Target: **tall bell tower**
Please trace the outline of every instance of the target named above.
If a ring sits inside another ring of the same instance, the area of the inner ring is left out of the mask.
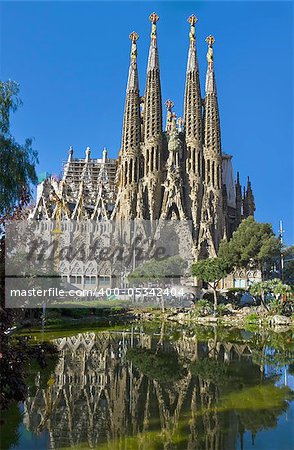
[[[147,219],[158,219],[160,215],[161,201],[161,187],[162,149],[162,102],[157,38],[157,24],[159,17],[156,13],[152,13],[149,18],[151,25],[151,39],[148,59],[146,85],[144,100],[143,125],[143,144],[142,146],[143,160],[142,180],[139,193],[141,206],[138,211],[138,216]]]
[[[130,63],[126,94],[123,124],[122,143],[120,152],[119,173],[119,190],[116,205],[112,217],[116,217],[128,219],[132,219],[136,217],[137,199],[137,185],[139,178],[140,147],[141,135],[140,99],[139,92],[138,72],[137,67],[137,41],[139,37],[136,32],[132,32],[129,36],[132,43],[131,48]]]
[[[198,236],[201,208],[201,202],[203,193],[202,174],[202,162],[203,158],[202,141],[202,104],[199,71],[197,56],[195,27],[197,20],[196,15],[191,15],[188,19],[190,26],[189,40],[190,40],[187,65],[185,90],[184,111],[185,146],[186,174],[186,201],[188,205],[189,217],[193,222],[196,241]]]
[[[207,66],[204,106],[203,127],[203,174],[204,192],[202,202],[201,213],[200,230],[198,244],[198,258],[212,257],[216,257],[220,241],[223,236],[223,213],[222,204],[223,200],[222,193],[222,162],[221,145],[220,124],[214,66],[213,45],[215,41],[214,37],[210,35],[205,39],[208,45],[207,58],[208,68]]]

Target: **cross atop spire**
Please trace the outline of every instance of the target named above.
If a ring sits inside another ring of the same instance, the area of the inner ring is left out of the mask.
[[[198,19],[195,15],[190,15],[187,20],[190,25],[190,29],[189,38],[190,42],[189,47],[186,74],[185,96],[184,105],[184,120],[186,137],[188,141],[188,147],[197,148],[199,149],[202,145],[202,102],[201,98],[199,74],[197,57],[196,46],[196,36],[195,25]]]
[[[188,58],[187,69],[187,73],[191,72],[192,71],[198,70],[198,65],[196,51],[196,40],[195,25],[198,19],[195,15],[191,15],[187,20],[190,25],[190,34],[189,32],[190,44]]]
[[[208,44],[208,48],[207,57],[208,66],[211,70],[213,67],[213,45],[215,42],[215,38],[211,35],[209,35],[206,39],[206,43]]]
[[[215,93],[216,95],[216,89],[214,77],[214,72],[213,61],[214,57],[213,52],[213,45],[215,42],[215,38],[211,35],[209,35],[206,39],[206,43],[208,44],[207,59],[208,65],[206,79],[206,93]]]
[[[139,35],[135,32],[133,31],[129,36],[130,40],[132,41],[131,52],[131,63],[134,64],[136,63],[137,55],[137,47],[136,42],[139,38]]]
[[[171,111],[174,105],[174,102],[173,101],[168,99],[167,101],[166,99],[165,105],[168,111]]]
[[[187,20],[190,24],[190,32],[189,36],[190,38],[190,42],[194,42],[196,41],[195,32],[195,25],[198,20],[196,16],[195,15],[191,15]]]
[[[136,43],[139,38],[139,35],[135,32],[133,31],[129,36],[130,40],[132,41],[131,50],[130,56],[131,60],[129,71],[129,74],[127,88],[127,92],[131,91],[129,90],[134,90],[139,91],[138,84],[137,62],[137,47]]]
[[[152,23],[151,36],[151,41],[155,46],[156,42],[157,32],[157,28],[156,24],[159,19],[159,17],[154,11],[149,17],[150,22]]]
[[[159,65],[157,49],[157,26],[156,24],[159,19],[159,16],[155,13],[153,12],[149,17],[149,19],[152,25],[151,32],[151,41],[149,53],[148,62],[147,72],[154,69],[158,69],[159,71]]]

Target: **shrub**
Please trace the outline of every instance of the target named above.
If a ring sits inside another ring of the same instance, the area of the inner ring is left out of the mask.
[[[217,315],[222,316],[228,314],[230,312],[224,304],[219,304],[216,309]]]
[[[271,298],[271,299],[268,304],[270,314],[282,314],[282,303],[279,299],[275,298]]]
[[[250,313],[252,314],[248,314],[245,318],[245,322],[248,324],[257,324],[259,320],[259,317],[257,313]]]
[[[211,303],[208,300],[202,299],[197,302],[196,303],[193,310],[193,314],[197,316],[206,316],[212,314],[213,310]]]

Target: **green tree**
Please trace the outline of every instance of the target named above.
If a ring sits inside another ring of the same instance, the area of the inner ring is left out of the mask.
[[[278,300],[283,297],[283,295],[288,293],[291,292],[291,288],[287,285],[282,283],[280,279],[273,279],[271,280],[263,281],[255,283],[251,286],[250,290],[253,295],[257,295],[261,297],[261,301],[264,308],[268,310],[269,309],[265,301],[265,297],[267,293],[273,293],[277,300]]]
[[[153,259],[142,264],[135,269],[128,277],[129,281],[136,283],[137,282],[144,282],[149,281],[153,282],[166,281],[173,278],[178,278],[183,275],[185,270],[186,264],[184,260],[180,256],[176,255],[164,259],[158,260]]]
[[[149,378],[154,379],[162,383],[168,383],[176,381],[182,378],[185,373],[185,371],[180,361],[176,352],[172,351],[155,350],[144,348],[132,348],[127,351],[126,356],[128,360],[132,361],[135,366],[145,375]]]
[[[283,281],[288,284],[294,286],[294,246],[289,246],[282,250],[284,260]]]
[[[192,267],[192,274],[203,281],[207,283],[212,288],[214,297],[214,314],[216,314],[217,306],[217,293],[219,281],[227,275],[232,269],[232,264],[226,259],[219,257],[214,258],[210,258],[196,262]]]
[[[270,224],[256,222],[252,216],[251,216],[244,220],[243,220],[238,228],[234,233],[230,241],[221,243],[219,251],[219,256],[231,262],[233,266],[246,268],[251,264],[258,268],[261,272],[263,279],[267,264],[271,262],[272,258],[280,254],[281,246],[280,240],[275,235]]]
[[[30,192],[30,184],[37,184],[37,179],[35,165],[38,161],[37,156],[37,152],[32,149],[32,139],[26,139],[24,144],[18,144],[10,132],[10,118],[11,112],[15,112],[22,103],[19,97],[19,87],[17,83],[10,80],[6,82],[0,82],[0,158],[1,162],[0,167],[0,216],[9,218],[18,217],[19,206],[27,203]]]

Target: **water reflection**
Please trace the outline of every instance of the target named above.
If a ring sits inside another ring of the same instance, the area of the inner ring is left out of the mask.
[[[72,447],[79,448],[160,450],[182,449],[189,450],[236,450],[246,430],[250,431],[253,439],[260,430],[276,426],[279,416],[287,409],[289,400],[293,397],[289,388],[276,385],[277,369],[266,374],[266,359],[273,356],[275,349],[269,350],[260,336],[251,338],[239,332],[230,339],[219,334],[217,330],[211,330],[206,334],[189,333],[169,334],[162,329],[160,334],[132,330],[122,332],[83,333],[72,337],[60,338],[55,341],[60,351],[60,359],[45,388],[41,385],[39,375],[25,403],[24,422],[27,428],[36,434],[48,429],[49,437],[49,448],[56,449]],[[291,356],[291,352],[285,350],[284,355]],[[281,360],[281,347],[277,352]]]

